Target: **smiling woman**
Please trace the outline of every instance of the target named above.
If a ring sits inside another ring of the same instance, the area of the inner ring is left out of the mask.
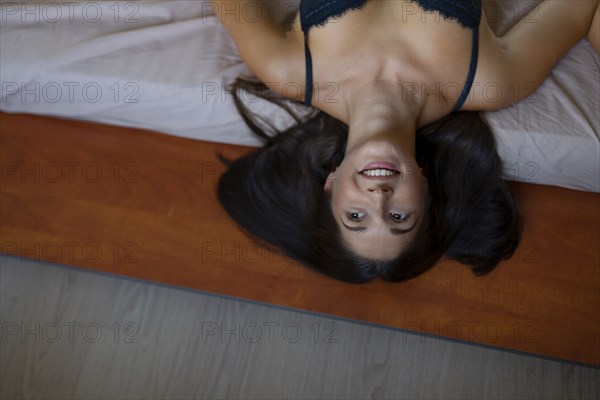
[[[414,159],[414,143],[410,150],[404,148],[399,139],[405,135],[390,131],[388,135],[377,134],[377,138],[368,139],[362,146],[348,147],[343,161],[339,167],[328,175],[324,190],[330,196],[332,211],[343,228],[341,234],[346,245],[362,256],[373,259],[391,259],[397,257],[408,244],[414,240],[417,226],[421,224],[425,212],[423,203],[427,193],[427,182]]]
[[[431,268],[442,255],[472,266],[476,274],[488,273],[499,261],[512,255],[520,240],[521,220],[511,194],[502,178],[502,164],[496,152],[494,136],[476,113],[456,113],[420,130],[416,134],[415,159],[400,145],[368,141],[369,145],[353,153],[348,146],[348,126],[322,112],[278,134],[261,128],[261,119],[245,108],[240,92],[246,90],[277,103],[301,121],[283,99],[275,99],[267,88],[258,83],[238,79],[233,92],[238,108],[252,130],[266,142],[264,147],[234,162],[223,159],[230,167],[219,180],[218,199],[232,218],[249,233],[284,250],[288,256],[339,280],[354,283],[368,282],[377,276],[390,282],[413,278]],[[370,152],[392,161],[371,161]],[[391,135],[390,140],[397,143],[400,135]]]
[[[226,211],[249,233],[280,247],[297,260],[346,282],[366,282],[377,276],[392,282],[412,278],[432,267],[443,255],[471,266],[476,274],[486,273],[514,253],[520,239],[522,220],[502,175],[502,167],[493,134],[477,113],[463,112],[501,108],[531,94],[507,89],[539,85],[562,54],[587,34],[599,1],[578,1],[576,7],[566,7],[563,2],[544,2],[538,11],[539,24],[517,24],[505,37],[497,38],[489,27],[479,1],[422,0],[418,1],[317,0],[300,2],[300,13],[288,31],[266,18],[246,25],[243,16],[234,22],[217,10],[253,73],[265,84],[238,79],[233,88],[236,105],[250,128],[266,142],[263,148],[231,164],[219,183],[218,196]],[[297,124],[282,132],[265,130],[265,121],[249,112],[239,96],[244,89],[280,105],[294,117]],[[288,101],[302,101],[322,111],[303,120],[294,113]],[[475,89],[493,82],[504,93],[516,93],[516,97],[500,96],[491,100]],[[281,91],[282,83],[301,84],[305,90],[283,99],[273,95],[289,95]],[[322,98],[318,92],[334,84],[336,91],[335,98]],[[565,35],[557,33],[556,24],[573,23],[575,27]],[[445,89],[459,82],[458,89],[454,96]],[[225,1],[214,3],[233,5],[248,2]],[[532,51],[536,57],[532,62],[523,62]],[[336,24],[327,23],[337,16]]]

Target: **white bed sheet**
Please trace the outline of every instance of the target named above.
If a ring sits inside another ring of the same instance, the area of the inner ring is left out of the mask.
[[[225,87],[239,75],[252,76],[239,57],[234,43],[204,1],[173,0],[169,1],[87,1],[67,2],[37,1],[0,3],[0,109],[7,112],[21,112],[79,119],[123,126],[138,127],[192,139],[256,146],[261,144],[241,120]],[[600,192],[600,58],[584,39],[563,58],[543,85],[532,97],[512,107],[484,114],[498,141],[499,152],[505,163],[505,177],[510,180],[554,185],[581,190]],[[518,2],[491,0],[485,3],[496,13],[492,23],[497,31],[504,31],[526,11]],[[282,127],[292,122],[287,114],[265,101],[248,98],[252,108]]]

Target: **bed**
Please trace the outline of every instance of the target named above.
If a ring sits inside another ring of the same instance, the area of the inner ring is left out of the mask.
[[[74,5],[49,2],[2,2],[2,33],[1,110],[6,111],[50,115],[146,129],[199,140],[254,146],[260,145],[237,114],[226,88],[238,75],[252,76],[239,57],[233,42],[204,1],[177,1],[139,2],[85,2]],[[599,76],[600,58],[585,39],[565,56],[544,84],[533,96],[513,107],[484,114],[496,136],[500,153],[506,164],[505,175],[506,179],[599,192],[598,163],[600,152],[598,111],[600,107]],[[536,2],[487,1],[485,5],[490,22],[498,32],[503,32]],[[292,122],[286,114],[265,102],[249,98],[253,109],[284,127]]]
[[[473,278],[466,269],[444,259],[431,271],[410,282],[395,285],[379,282],[355,286],[332,281],[300,266],[276,250],[262,247],[239,231],[217,204],[214,189],[222,167],[214,155],[217,150],[230,157],[240,156],[260,144],[240,118],[225,88],[238,76],[252,76],[237,54],[235,45],[203,1],[172,1],[140,2],[0,2],[1,160],[2,164],[1,215],[2,253],[173,285],[444,337],[600,366],[600,205],[600,115],[600,57],[584,39],[563,58],[536,94],[512,107],[483,114],[495,134],[508,179],[527,220],[523,242],[516,254],[486,278]],[[495,30],[502,33],[534,6],[536,2],[488,1],[483,4]],[[249,98],[250,107],[285,128],[291,121],[285,113],[267,103]],[[299,105],[298,112],[310,112]]]

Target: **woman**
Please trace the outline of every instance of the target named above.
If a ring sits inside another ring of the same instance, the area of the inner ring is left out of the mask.
[[[502,38],[495,37],[481,8],[481,1],[425,0],[415,1],[305,0],[300,3],[299,15],[288,30],[277,24],[263,2],[222,0],[214,2],[216,12],[234,38],[243,59],[255,76],[276,94],[314,107],[322,112],[302,122],[281,100],[272,99],[297,118],[298,124],[284,132],[269,135],[235,95],[236,105],[253,131],[267,141],[265,147],[233,163],[219,182],[219,199],[230,215],[252,234],[285,250],[290,256],[346,282],[367,282],[376,276],[393,281],[413,278],[428,269],[443,255],[472,266],[476,274],[486,273],[514,252],[520,239],[521,221],[511,194],[501,178],[502,164],[496,152],[494,138],[476,112],[504,107],[530,95],[543,81],[559,58],[586,34],[598,50],[598,1],[545,1],[535,11],[535,19],[523,19]],[[234,92],[244,89],[268,98],[261,86],[238,79]]]

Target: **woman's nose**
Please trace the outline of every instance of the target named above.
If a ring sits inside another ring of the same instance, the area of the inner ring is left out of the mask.
[[[384,185],[377,185],[375,186],[370,187],[367,189],[369,192],[382,193],[380,194],[389,193],[393,193],[393,189],[391,187]]]

